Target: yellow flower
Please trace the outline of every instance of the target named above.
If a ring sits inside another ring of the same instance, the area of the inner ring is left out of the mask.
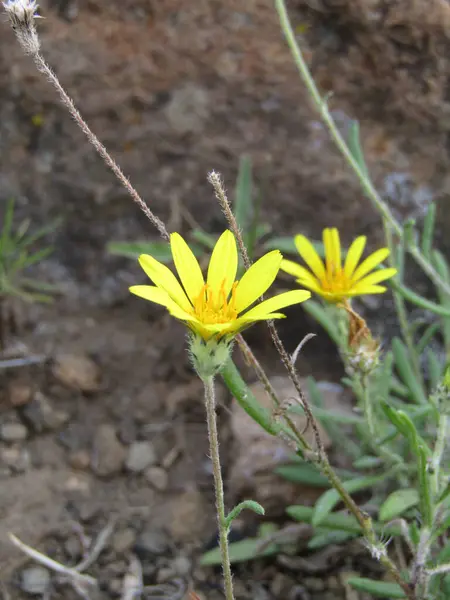
[[[170,269],[149,255],[141,255],[139,259],[140,265],[155,285],[151,286],[145,285],[132,286],[130,290],[133,294],[166,307],[171,315],[184,322],[194,332],[198,334],[205,340],[212,338],[232,337],[255,321],[281,318],[285,315],[273,311],[307,300],[311,296],[310,292],[303,290],[295,290],[283,293],[262,302],[247,310],[268,289],[275,279],[280,267],[282,256],[278,250],[270,252],[255,262],[239,281],[235,281],[238,265],[238,256],[235,238],[229,229],[220,236],[213,250],[209,264],[206,283],[198,262],[188,245],[178,233],[171,234],[170,242],[173,259],[181,284]]]
[[[341,260],[341,248],[339,234],[337,228],[328,228],[323,231],[323,239],[325,254],[325,264],[321,259],[310,241],[304,235],[297,235],[294,239],[297,250],[309,269],[291,261],[283,259],[281,266],[282,270],[294,276],[299,284],[317,293],[329,302],[336,303],[357,295],[377,294],[385,292],[386,288],[377,284],[394,276],[397,271],[393,268],[385,268],[370,272],[389,256],[389,249],[383,248],[376,251],[358,265],[366,244],[366,236],[361,236],[355,239],[348,250],[343,267]]]

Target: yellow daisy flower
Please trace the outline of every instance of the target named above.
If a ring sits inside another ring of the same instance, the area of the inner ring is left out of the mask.
[[[212,338],[232,337],[255,321],[281,318],[285,316],[277,311],[282,308],[305,301],[312,295],[307,290],[294,290],[280,294],[247,310],[268,289],[275,279],[282,261],[282,254],[277,250],[270,252],[255,262],[239,281],[235,281],[238,265],[238,256],[235,238],[231,231],[227,230],[221,235],[214,248],[210,259],[206,281],[196,258],[184,239],[177,233],[171,234],[170,242],[173,259],[181,284],[170,269],[149,255],[142,254],[138,260],[142,268],[155,285],[137,285],[130,288],[131,293],[166,307],[171,315],[184,322],[194,332],[198,334],[205,340]]]
[[[310,270],[292,261],[283,259],[280,269],[294,276],[299,284],[317,293],[329,302],[336,303],[357,295],[377,294],[385,292],[386,288],[377,284],[394,276],[398,270],[394,268],[386,268],[377,270],[371,273],[390,253],[388,248],[379,249],[358,265],[366,244],[366,236],[360,236],[353,241],[347,253],[343,267],[341,259],[341,247],[339,233],[336,228],[328,228],[323,231],[323,239],[325,254],[325,264],[321,259],[311,242],[304,235],[297,235],[294,239],[297,250]]]

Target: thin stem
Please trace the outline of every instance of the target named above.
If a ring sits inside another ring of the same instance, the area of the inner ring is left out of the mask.
[[[449,417],[444,414],[440,414],[439,419],[436,443],[431,460],[432,474],[431,478],[434,500],[439,493],[440,475],[440,467],[445,448]]]
[[[150,209],[141,197],[118,165],[111,156],[105,147],[99,140],[86,123],[72,100],[66,92],[58,78],[48,65],[45,60],[39,52],[33,55],[34,61],[38,70],[46,76],[49,81],[56,89],[63,103],[69,111],[76,123],[86,136],[101,157],[133,199],[142,211],[157,229],[163,239],[169,240],[169,235],[164,224]]]
[[[284,0],[275,0],[275,6],[279,16],[280,24],[300,75],[322,119],[326,125],[333,140],[345,159],[356,175],[364,191],[384,220],[388,222],[397,236],[403,239],[403,230],[392,214],[387,204],[383,201],[370,180],[353,156],[346,142],[340,132],[329,110],[326,102],[322,98],[305,60],[291,25]],[[450,295],[450,285],[446,283],[420,251],[416,244],[408,247],[410,253],[422,269],[441,290]]]
[[[228,541],[228,529],[226,522],[223,482],[221,472],[221,467],[219,449],[215,401],[214,378],[212,376],[203,378],[205,393],[205,403],[207,420],[209,443],[214,478],[217,518],[219,534],[219,542],[221,554],[225,589],[226,600],[234,600],[231,569],[230,563]]]

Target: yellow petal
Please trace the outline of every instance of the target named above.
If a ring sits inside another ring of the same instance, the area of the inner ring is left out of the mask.
[[[235,296],[235,306],[238,313],[240,313],[253,303],[268,289],[275,279],[280,267],[282,256],[277,249],[266,254],[253,264],[248,271],[246,271],[236,287]]]
[[[129,291],[135,295],[155,303],[163,306],[167,308],[172,316],[184,321],[198,320],[193,315],[183,310],[179,305],[179,304],[172,300],[166,291],[158,287],[142,285],[138,285],[129,287]]]
[[[352,277],[352,279],[354,282],[359,280],[372,270],[379,264],[385,260],[389,256],[390,252],[388,248],[383,248],[376,251],[363,261],[355,271]]]
[[[220,290],[223,283],[226,297],[228,296],[236,277],[238,262],[238,256],[235,238],[231,231],[227,230],[220,237],[213,250],[209,264],[207,278],[207,283],[215,293]]]
[[[366,243],[366,236],[358,236],[352,243],[347,253],[344,268],[344,272],[347,278],[351,278],[356,267],[361,257],[365,247]]]
[[[338,230],[335,228],[326,228],[323,232],[323,240],[325,252],[326,272],[332,279],[335,274],[341,270],[341,255],[340,240]]]
[[[347,294],[350,298],[352,296],[363,295],[378,294],[386,292],[387,288],[383,286],[375,285],[371,285],[367,286],[362,283],[353,288],[352,288],[351,292]]]
[[[289,260],[283,259],[281,263],[280,269],[289,274],[295,276],[299,280],[303,282],[308,282],[312,285],[317,286],[318,282],[314,275],[304,267],[294,262]]]
[[[364,277],[357,282],[355,286],[364,285],[373,285],[390,278],[396,275],[397,271],[395,268],[383,268],[385,269],[380,269]]]
[[[173,259],[177,271],[184,288],[190,300],[193,304],[200,293],[204,284],[204,280],[202,272],[198,262],[196,258],[186,242],[177,232],[170,235],[170,241]]]
[[[262,315],[266,315],[282,308],[303,302],[311,297],[311,292],[304,290],[293,290],[278,295],[262,302],[247,312],[241,317],[247,320],[252,320]]]
[[[297,250],[302,258],[317,278],[321,280],[325,278],[325,268],[323,262],[319,256],[311,242],[304,236],[299,234],[300,235],[295,236],[294,240]]]
[[[191,306],[182,287],[170,269],[149,255],[144,254],[139,257],[139,264],[150,279],[151,279],[156,286],[167,292],[170,297],[181,307],[185,310],[189,311]]]

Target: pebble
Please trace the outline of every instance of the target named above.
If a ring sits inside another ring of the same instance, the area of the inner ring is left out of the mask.
[[[33,393],[32,387],[23,383],[15,382],[10,385],[8,391],[8,397],[10,402],[12,406],[18,407],[26,405],[27,403],[31,401]]]
[[[100,476],[110,476],[118,473],[122,470],[126,457],[126,450],[122,444],[118,440],[114,427],[109,424],[103,424],[99,426],[94,443],[94,456],[92,462],[94,472]]]
[[[325,582],[322,578],[310,577],[307,577],[303,578],[302,583],[307,589],[313,592],[319,592],[324,590],[325,586]]]
[[[177,543],[189,542],[202,538],[208,516],[208,512],[205,500],[200,491],[194,488],[194,489],[187,490],[171,501],[169,505],[170,516],[169,521],[169,527],[172,538]]]
[[[30,454],[28,450],[24,448],[14,447],[10,447],[8,448],[4,448],[1,453],[1,461],[3,465],[8,467],[14,472],[18,473],[22,473],[30,469],[31,462],[31,458]]]
[[[179,576],[186,576],[191,571],[192,565],[192,561],[188,557],[180,555],[181,556],[177,556],[173,562],[173,567],[176,572]]]
[[[55,409],[49,399],[40,392],[38,390],[35,394],[31,402],[26,405],[23,410],[23,416],[31,426],[36,433],[41,433],[50,430],[56,430],[70,420],[70,414],[60,409]]]
[[[147,469],[145,473],[145,477],[148,483],[153,487],[159,491],[165,491],[168,486],[168,474],[163,468],[156,466],[152,466]]]
[[[24,570],[21,575],[20,588],[25,592],[32,595],[43,595],[46,591],[50,584],[50,574],[48,570],[41,566],[33,566]]]
[[[156,462],[156,454],[153,445],[147,441],[139,441],[131,444],[126,461],[126,466],[129,471],[137,473],[142,472]]]
[[[127,528],[118,531],[114,534],[112,542],[113,547],[116,552],[122,554],[128,552],[132,547],[135,541],[136,537],[135,531],[131,528]]]
[[[0,437],[3,441],[8,442],[17,442],[22,441],[26,439],[28,435],[28,430],[23,424],[19,423],[4,423],[0,429]]]
[[[85,450],[80,450],[72,452],[69,456],[69,463],[72,468],[79,470],[86,470],[90,465],[91,460],[89,453]]]
[[[170,542],[168,536],[164,530],[155,528],[150,528],[143,531],[138,538],[135,545],[135,550],[137,554],[146,555],[146,554],[155,555],[161,555],[169,548]]]
[[[83,355],[69,354],[62,354],[55,357],[52,369],[53,376],[61,383],[67,387],[73,389],[83,392],[95,392],[100,389],[101,373],[98,365],[87,356]]]

